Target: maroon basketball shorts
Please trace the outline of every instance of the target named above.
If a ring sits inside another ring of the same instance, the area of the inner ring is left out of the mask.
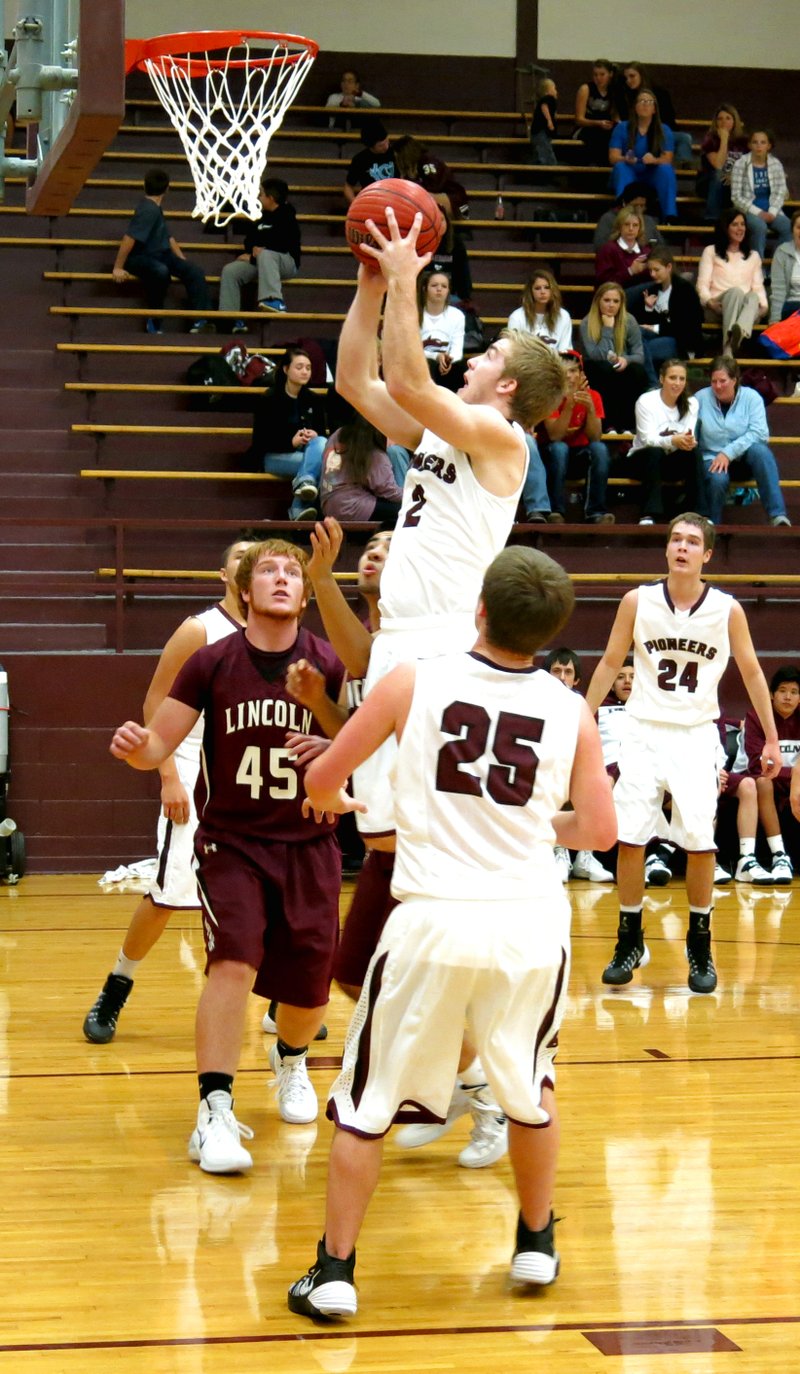
[[[399,903],[389,892],[394,864],[394,854],[370,849],[365,857],[334,961],[333,975],[337,982],[360,988],[363,984],[370,960],[376,949],[389,914]]]
[[[338,900],[341,881],[341,855],[334,833],[303,842],[257,841],[228,836],[225,841],[198,835],[196,846],[197,878],[202,907],[207,967],[220,959],[245,963],[258,971],[254,990],[261,996],[308,1009],[324,1005],[328,1001],[332,963],[338,939],[339,919]]]

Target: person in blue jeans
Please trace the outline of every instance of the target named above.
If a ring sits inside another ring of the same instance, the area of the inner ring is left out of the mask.
[[[262,398],[255,411],[250,454],[265,472],[292,479],[293,498],[289,511],[290,520],[316,519],[319,482],[327,429],[323,401],[311,389],[312,359],[301,346],[290,346],[285,352],[276,371],[274,385]]]
[[[703,308],[693,284],[676,272],[673,252],[665,245],[655,245],[647,261],[647,283],[626,293],[628,311],[640,326],[645,353],[644,366],[652,387],[659,386],[660,365],[674,357],[684,359],[703,352]]]
[[[710,370],[710,386],[696,393],[699,408],[696,434],[700,465],[699,482],[700,510],[715,526],[721,523],[731,477],[739,481],[755,478],[760,498],[771,526],[789,526],[776,460],[767,442],[769,435],[764,401],[752,387],[740,385],[741,372],[733,356],[722,355],[713,360]]]
[[[554,515],[565,516],[565,483],[570,467],[588,468],[585,496],[585,516],[588,523],[609,524],[614,522],[614,515],[606,510],[606,494],[611,457],[607,446],[602,440],[602,422],[605,413],[600,393],[589,388],[578,354],[562,354],[567,374],[567,392],[558,409],[542,423],[547,442],[544,451],[544,462],[547,474],[549,496]]]
[[[136,276],[143,282],[148,309],[162,310],[172,276],[177,278],[186,290],[188,307],[203,317],[195,320],[190,327],[190,333],[215,332],[215,326],[205,316],[211,308],[210,295],[202,268],[186,259],[180,246],[171,234],[162,210],[162,203],[170,184],[169,174],[162,168],[153,167],[146,172],[143,185],[144,195],[139,201],[119,245],[112,271],[113,282],[121,284]],[[161,335],[163,328],[160,316],[146,319],[145,327],[148,333]]]
[[[525,433],[525,439],[529,454],[529,462],[522,493],[522,501],[525,512],[525,520],[530,523],[562,523],[564,519],[563,514],[552,510],[548,493],[547,476],[536,439],[533,434]]]
[[[673,165],[674,141],[672,131],[660,121],[656,98],[651,90],[641,89],[637,95],[630,118],[617,124],[612,133],[609,148],[609,159],[612,168],[610,181],[613,194],[618,198],[626,186],[635,180],[652,186],[659,200],[662,216],[666,219],[675,219],[677,215],[677,183]]]

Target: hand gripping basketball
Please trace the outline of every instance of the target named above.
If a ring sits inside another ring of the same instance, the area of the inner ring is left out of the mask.
[[[367,228],[378,247],[362,244],[362,251],[375,260],[387,283],[394,279],[404,278],[410,275],[417,276],[432,259],[431,251],[420,253],[416,250],[422,224],[422,213],[416,213],[406,235],[402,235],[393,209],[390,205],[385,209],[386,226],[389,235],[388,239],[377,223],[371,219],[366,220]]]
[[[346,239],[354,255],[374,271],[378,270],[379,262],[375,249],[378,243],[385,245],[390,241],[391,233],[387,211],[391,209],[399,231],[410,231],[413,224],[417,224],[414,240],[417,254],[428,262],[432,251],[436,249],[446,229],[445,219],[439,206],[430,194],[415,183],[397,178],[390,178],[367,186],[356,196],[349,208],[345,225]],[[372,232],[376,226],[378,230],[378,237]]]

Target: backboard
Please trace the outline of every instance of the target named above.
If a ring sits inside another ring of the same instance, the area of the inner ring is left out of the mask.
[[[51,216],[65,213],[117,131],[124,114],[125,80],[124,51],[124,0],[19,0],[14,37],[15,45],[5,71],[5,80],[0,96],[0,123],[4,122],[12,101],[16,101],[15,122],[27,129],[26,157],[6,160],[5,173],[24,171],[31,174],[25,202],[28,213]]]

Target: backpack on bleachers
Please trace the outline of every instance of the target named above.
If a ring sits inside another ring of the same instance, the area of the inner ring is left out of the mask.
[[[219,355],[198,358],[189,365],[186,372],[186,380],[189,385],[207,387],[207,393],[200,397],[193,398],[193,404],[199,409],[203,410],[224,408],[230,398],[217,394],[215,388],[239,386],[239,379],[227,361]]]

